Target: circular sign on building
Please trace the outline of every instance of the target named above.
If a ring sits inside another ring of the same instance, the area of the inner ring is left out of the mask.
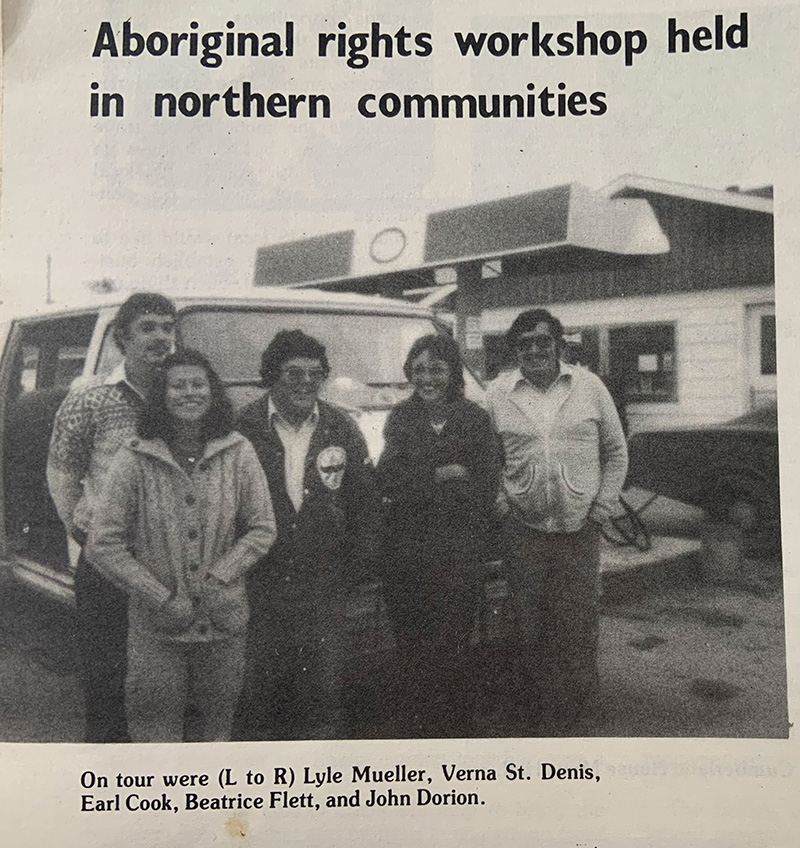
[[[371,241],[369,250],[370,256],[377,263],[385,264],[394,261],[402,254],[405,249],[407,241],[405,233],[400,229],[396,227],[392,227],[384,229],[376,234]]]

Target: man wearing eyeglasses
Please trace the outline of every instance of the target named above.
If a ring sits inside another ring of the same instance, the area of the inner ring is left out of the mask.
[[[518,368],[502,374],[488,387],[487,406],[506,453],[499,510],[504,517],[504,536],[507,571],[522,641],[522,656],[532,728],[541,733],[566,733],[584,728],[597,707],[599,683],[597,669],[599,570],[599,527],[615,512],[627,469],[627,447],[615,405],[601,380],[587,369],[562,363],[563,329],[560,321],[545,310],[537,309],[520,313],[506,334],[506,341],[515,354]]]
[[[268,393],[242,410],[238,428],[255,446],[269,483],[279,535],[268,556],[249,574],[250,621],[247,672],[235,733],[235,739],[337,738],[347,733],[341,695],[346,652],[345,610],[348,592],[375,562],[379,537],[377,488],[364,437],[348,414],[318,398],[330,369],[324,345],[299,330],[279,331],[262,355],[261,377]]]

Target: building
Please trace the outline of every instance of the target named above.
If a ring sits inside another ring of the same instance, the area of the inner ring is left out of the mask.
[[[601,374],[626,412],[630,431],[723,421],[776,401],[776,378],[773,208],[771,189],[722,191],[627,175],[596,192],[571,184],[428,215],[423,221],[389,222],[259,249],[254,284],[304,286],[406,297],[431,303],[454,318],[457,338],[470,365],[490,378],[511,361],[501,336],[519,311],[536,306],[548,307],[568,327],[568,356]]]

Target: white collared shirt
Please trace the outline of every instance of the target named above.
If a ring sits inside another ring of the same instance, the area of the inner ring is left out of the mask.
[[[548,387],[541,389],[532,384],[522,373],[518,368],[514,373],[512,393],[518,405],[528,417],[539,422],[541,428],[545,433],[551,430],[557,414],[559,410],[569,395],[572,383],[573,373],[573,368],[559,361],[559,372],[555,379]]]
[[[138,389],[129,381],[125,367],[125,362],[124,360],[117,365],[103,381],[103,385],[116,385],[123,383],[134,392],[143,400],[145,399],[144,393]]]
[[[284,447],[284,469],[287,493],[298,512],[303,504],[304,488],[305,464],[311,440],[319,419],[319,409],[317,403],[309,416],[297,427],[288,422],[280,413],[270,397],[268,403],[268,414],[270,423],[274,428]]]

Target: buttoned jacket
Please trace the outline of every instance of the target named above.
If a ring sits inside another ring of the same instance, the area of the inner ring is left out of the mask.
[[[205,641],[244,631],[248,617],[244,576],[269,550],[277,535],[268,485],[251,443],[236,431],[227,436],[209,441],[191,474],[182,469],[161,439],[134,439],[116,457],[95,510],[87,551],[91,562],[130,596],[130,614],[138,623],[153,627],[151,615],[172,596],[188,596],[195,605],[196,620],[190,629],[172,638],[182,641]],[[211,575],[222,584],[208,583]]]

